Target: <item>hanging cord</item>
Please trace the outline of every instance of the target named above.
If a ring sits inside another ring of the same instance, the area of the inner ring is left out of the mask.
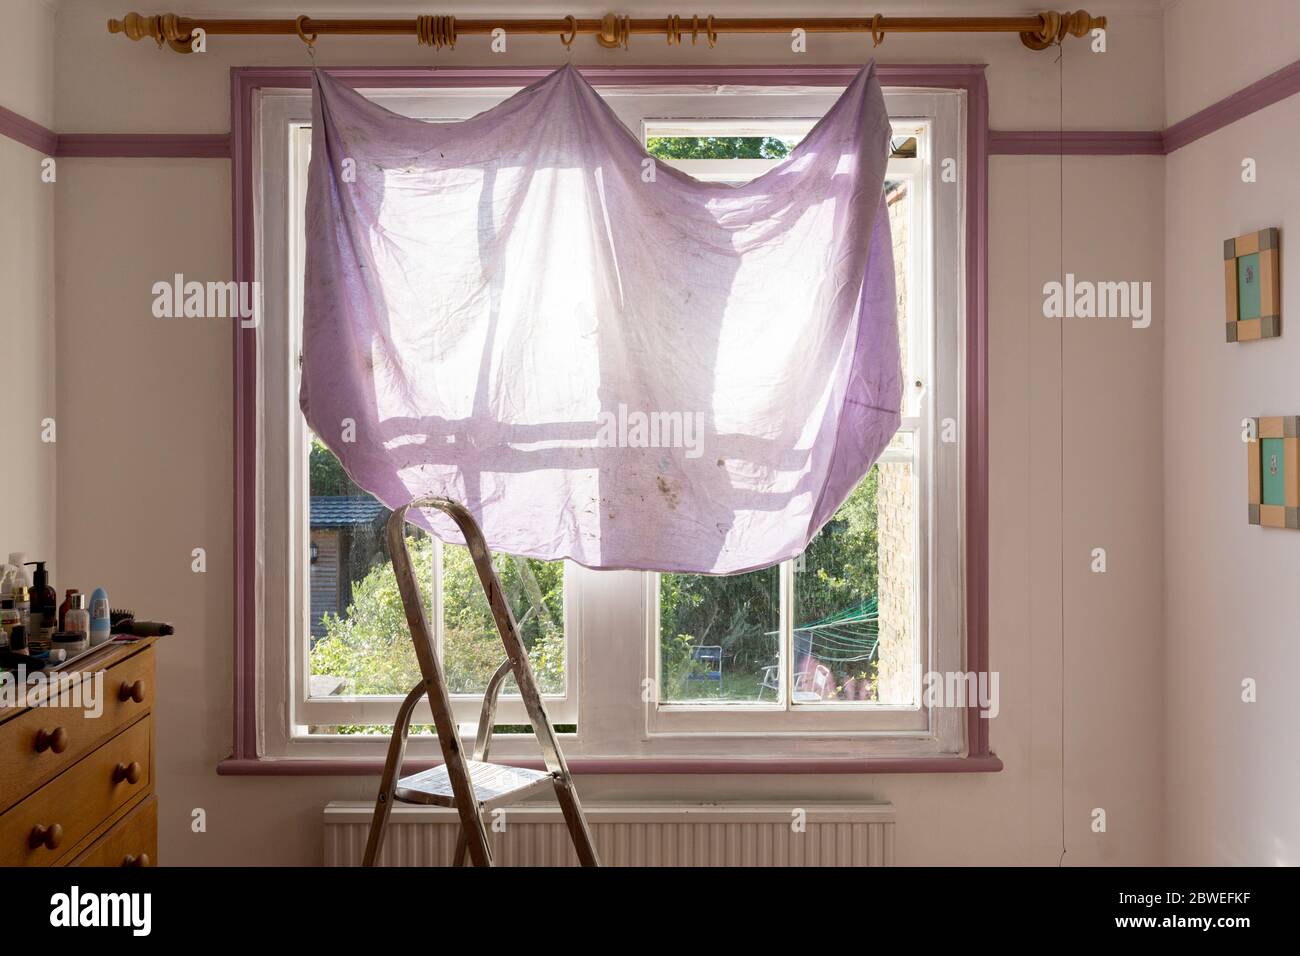
[[[1060,734],[1061,767],[1060,784],[1061,822],[1061,853],[1057,867],[1062,866],[1067,852],[1066,839],[1066,629],[1066,577],[1065,573],[1066,551],[1065,528],[1065,362],[1064,337],[1065,323],[1063,319],[1059,323],[1058,349],[1060,370],[1059,381],[1059,413],[1058,434],[1060,442],[1059,460],[1060,476],[1060,501],[1059,532],[1061,553],[1059,571],[1060,609],[1060,671],[1059,678],[1061,703]],[[1063,289],[1065,280],[1064,245],[1064,142],[1063,49],[1059,46],[1064,33],[1057,38],[1058,92],[1058,252]]]

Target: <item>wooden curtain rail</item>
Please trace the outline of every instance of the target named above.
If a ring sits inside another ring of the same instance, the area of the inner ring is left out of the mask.
[[[798,28],[810,33],[870,33],[876,46],[890,33],[1017,33],[1025,46],[1038,51],[1060,43],[1068,36],[1085,37],[1094,29],[1106,29],[1107,19],[1081,11],[1067,12],[1046,11],[1037,15],[1006,17],[914,17],[820,18],[745,18],[671,15],[661,19],[636,19],[611,13],[599,19],[560,18],[542,19],[459,19],[445,15],[397,19],[317,19],[304,16],[294,19],[222,19],[129,13],[120,20],[108,20],[109,33],[122,33],[132,40],[151,39],[180,53],[190,53],[196,29],[207,35],[249,36],[296,35],[310,46],[321,36],[414,36],[421,45],[454,47],[458,36],[489,35],[500,28],[508,35],[557,35],[567,48],[578,34],[593,34],[601,46],[628,48],[631,35],[664,35],[670,45],[703,40],[712,48],[721,33],[789,33]]]

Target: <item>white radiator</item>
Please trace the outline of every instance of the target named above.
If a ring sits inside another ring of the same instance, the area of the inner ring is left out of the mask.
[[[584,806],[602,864],[621,866],[891,866],[894,861],[894,808],[890,805],[842,805],[808,804],[797,814],[791,805],[666,804],[610,805]],[[496,864],[508,866],[560,866],[577,864],[560,811],[554,806],[510,807],[487,819]],[[449,866],[457,836],[457,818],[451,809],[399,806],[393,808],[380,863],[387,866]],[[373,804],[334,802],[324,812],[324,861],[326,866],[360,866],[363,857]]]

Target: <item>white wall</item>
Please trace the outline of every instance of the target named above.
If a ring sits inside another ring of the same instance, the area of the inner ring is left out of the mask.
[[[1300,54],[1300,4],[1289,0],[1168,0],[1165,25],[1166,54],[1164,58],[1166,125],[1172,125],[1276,71],[1293,63]]]
[[[1060,172],[1056,159],[1004,157],[991,162],[991,661],[1001,673],[1002,711],[991,727],[992,745],[1008,765],[1003,774],[903,776],[582,777],[583,798],[888,799],[898,807],[898,859],[904,863],[1056,864],[1064,827],[1068,864],[1160,862],[1162,664],[1160,387],[1163,314],[1144,333],[1104,323],[1061,326],[1041,317],[1042,284],[1066,268],[1083,277],[1161,280],[1163,169],[1158,157],[1066,159],[1064,260],[1061,255]],[[86,160],[64,162],[57,201],[60,338],[81,347],[60,354],[60,550],[69,581],[105,583],[114,599],[178,626],[159,651],[158,725],[161,856],[165,863],[311,864],[321,860],[320,808],[329,800],[372,798],[375,779],[219,778],[213,768],[232,748],[231,341],[227,325],[170,324],[149,315],[150,284],[175,272],[211,279],[230,278],[230,174],[221,160]],[[212,38],[209,54],[183,57],[105,34],[103,19],[123,13],[119,0],[90,0],[62,12],[57,109],[60,131],[227,131],[230,66],[308,62],[298,40]],[[1161,27],[1157,4],[1117,0],[1105,56],[1072,42],[1064,50],[1065,127],[1147,129],[1161,125]],[[1055,128],[1060,118],[1055,54],[1029,52],[1014,37],[897,37],[878,50],[883,62],[987,62],[995,128]],[[574,45],[576,63],[781,63],[792,54],[778,37],[724,37],[714,53],[635,37],[631,54],[600,51],[589,38]],[[484,43],[470,37],[450,56],[393,40],[320,41],[321,64],[472,63],[486,60]],[[861,62],[870,50],[862,38],[815,36],[803,62]],[[565,59],[555,39],[518,40],[494,63],[557,64]],[[773,2],[718,3],[714,14],[788,12]],[[1110,548],[1111,574],[1090,575],[1087,555],[1094,545]],[[1066,677],[1062,696],[1061,555],[1065,554]],[[1089,812],[1099,805],[1109,810],[1109,833],[1091,834]],[[193,807],[208,810],[209,833],[193,835],[188,824]],[[190,548],[208,548],[208,573],[190,572]],[[823,3],[816,13],[860,12],[859,4]],[[600,16],[605,6],[580,2],[572,12]],[[935,4],[927,12],[971,11],[973,5]],[[461,4],[508,13],[510,3]],[[312,5],[322,13],[349,4],[328,0]],[[1066,507],[1062,548],[1062,447]]]
[[[1300,273],[1300,184],[1294,169],[1300,150],[1300,98],[1291,97],[1171,154],[1167,159],[1165,253],[1169,281],[1164,394],[1166,618],[1165,829],[1168,863],[1191,865],[1300,865],[1300,766],[1293,749],[1300,708],[1290,677],[1300,672],[1296,622],[1300,617],[1300,534],[1249,526],[1246,516],[1246,452],[1241,440],[1242,418],[1299,414],[1300,325],[1288,287]],[[1227,13],[1222,5],[1180,0],[1167,21],[1167,75],[1180,83],[1178,113],[1195,112],[1225,93],[1219,63],[1235,87],[1245,85],[1300,57],[1300,5],[1253,2]],[[1224,342],[1223,240],[1268,226],[1282,227],[1283,337],[1238,345]],[[1242,183],[1241,162],[1248,156],[1257,162],[1258,182]],[[1258,681],[1258,702],[1242,702],[1242,680]],[[1219,28],[1207,33],[1198,17],[1214,11]]]
[[[42,182],[41,153],[0,136],[0,287],[6,296],[0,324],[0,419],[4,445],[0,484],[4,489],[4,505],[0,509],[0,562],[12,551],[26,551],[30,559],[49,559],[51,573],[56,573],[55,490],[56,445],[41,441],[45,418],[57,419],[55,395],[55,322],[53,288],[54,239],[53,228],[55,185]],[[0,105],[48,128],[52,125],[54,101],[53,9],[41,0],[18,0],[14,29],[0,30]]]

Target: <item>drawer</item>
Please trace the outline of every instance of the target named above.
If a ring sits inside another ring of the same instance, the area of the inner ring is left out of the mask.
[[[78,867],[157,866],[157,797],[152,795],[132,810],[69,865]]]
[[[117,733],[122,727],[147,711],[152,706],[154,658],[151,646],[103,672],[102,687],[95,699],[103,702],[100,716],[87,716],[84,707],[34,707],[0,725],[0,811],[7,809],[75,763],[100,743]],[[90,671],[83,679],[93,681],[95,673]]]
[[[46,866],[54,864],[116,811],[151,788],[151,716],[133,724],[0,817],[0,866]],[[51,846],[41,842],[31,845],[44,832]]]

